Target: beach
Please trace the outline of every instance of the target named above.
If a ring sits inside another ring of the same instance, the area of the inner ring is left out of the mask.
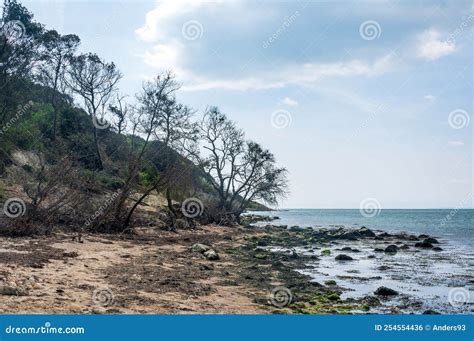
[[[336,313],[348,314],[385,313],[472,313],[472,304],[459,298],[465,291],[472,297],[473,278],[465,259],[457,257],[450,249],[449,241],[440,238],[430,246],[414,246],[433,236],[403,233],[393,234],[363,227],[350,228],[340,227],[326,228],[280,227],[274,221],[236,227],[209,225],[174,233],[154,228],[138,228],[134,234],[121,236],[100,234],[84,235],[81,242],[72,239],[73,235],[62,233],[40,238],[0,238],[0,259],[5,265],[1,274],[1,313],[21,313],[124,314],[128,313],[183,314],[193,313],[214,314],[313,314]],[[215,251],[217,257],[209,257],[208,249]],[[396,251],[387,252],[387,246],[396,246]]]

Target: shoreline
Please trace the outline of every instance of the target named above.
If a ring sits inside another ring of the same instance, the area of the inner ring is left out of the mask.
[[[399,309],[392,309],[388,304],[394,297],[401,298],[402,304],[409,304],[403,292],[396,295],[377,295],[373,293],[360,298],[346,297],[348,291],[337,277],[318,282],[306,272],[315,270],[315,265],[342,254],[355,259],[364,253],[348,250],[346,244],[373,242],[387,242],[394,245],[399,239],[412,244],[423,242],[416,236],[407,234],[396,236],[388,234],[381,236],[369,229],[361,229],[358,233],[345,229],[335,231],[315,231],[303,228],[286,229],[276,226],[221,227],[210,225],[191,230],[181,230],[177,233],[148,228],[137,229],[135,235],[85,235],[82,243],[72,241],[71,235],[59,233],[46,238],[0,238],[0,261],[7,266],[0,273],[2,291],[0,313],[32,313],[113,314],[135,313],[174,314],[202,313],[207,314],[256,314],[277,313],[281,314],[378,313],[387,308],[389,313],[404,313]],[[217,253],[218,259],[213,260],[195,245],[206,245]],[[420,305],[418,313],[443,313],[443,311],[425,310]],[[345,249],[325,255],[323,251],[331,247],[338,249]],[[352,265],[355,261],[339,260],[341,264]]]

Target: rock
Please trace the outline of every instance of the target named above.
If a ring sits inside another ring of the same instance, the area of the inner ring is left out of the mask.
[[[433,249],[431,250],[436,251],[442,251],[444,250],[440,247],[433,247]]]
[[[404,244],[398,248],[402,249],[409,249],[409,246],[407,244]]]
[[[392,244],[392,245],[387,246],[384,251],[387,253],[397,253],[398,249],[398,247],[397,246]]]
[[[439,244],[439,241],[437,239],[433,238],[429,237],[431,238],[427,238],[423,240],[424,243]]]
[[[206,259],[213,261],[215,260],[219,260],[219,256],[215,250],[211,249],[204,252],[204,257],[205,255]]]
[[[194,252],[198,252],[203,253],[209,250],[211,250],[211,247],[207,245],[203,244],[201,244],[197,243],[192,246],[192,251]]]
[[[386,251],[382,248],[376,248],[375,247],[374,252],[383,252]]]
[[[5,286],[0,286],[0,295],[17,296],[28,296],[28,290],[25,289],[21,287],[9,286],[3,285]]]
[[[425,311],[424,310],[423,314],[433,315],[437,315],[441,313],[438,312],[430,309]]]
[[[383,296],[393,296],[398,295],[398,292],[392,289],[387,287],[381,286],[375,292],[376,295]]]
[[[305,229],[301,227],[297,226],[292,226],[288,229],[291,231],[296,232],[303,232]]]
[[[369,255],[368,258],[371,259],[376,258],[376,256],[374,255]]]
[[[429,238],[429,236],[425,234],[421,234],[417,237],[420,239]]]
[[[424,242],[419,242],[415,244],[415,247],[426,248],[433,248],[433,245],[430,243],[426,242],[422,241]]]
[[[377,235],[374,232],[364,226],[362,226],[358,231],[359,234],[364,237],[374,237]]]
[[[340,254],[336,256],[335,259],[339,261],[352,261],[353,259],[353,258],[347,255],[343,254]]]
[[[345,251],[351,251],[352,250],[351,247],[344,247],[340,250]]]
[[[189,226],[186,220],[182,219],[176,219],[174,226],[177,229],[187,229]]]
[[[71,251],[73,252],[63,252],[63,257],[73,258],[78,257],[79,254],[77,252]]]
[[[268,242],[266,240],[262,239],[260,239],[259,241],[258,239],[257,245],[260,246],[268,246]]]
[[[390,267],[385,265],[383,265],[378,268],[378,269],[382,271],[384,271],[390,269]]]
[[[332,252],[328,249],[324,249],[321,251],[321,255],[324,256],[329,256],[331,253]]]

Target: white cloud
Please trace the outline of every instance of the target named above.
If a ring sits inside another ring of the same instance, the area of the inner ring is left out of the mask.
[[[440,32],[434,29],[430,29],[421,33],[418,37],[418,41],[417,56],[424,59],[429,60],[435,60],[452,53],[457,49],[454,42],[441,39],[442,35]]]
[[[247,77],[236,79],[223,79],[211,80],[203,78],[189,80],[182,88],[183,91],[202,91],[214,89],[235,90],[245,91],[248,90],[263,90],[268,89],[281,88],[292,85],[302,86],[314,83],[324,78],[331,77],[372,76],[384,73],[390,70],[392,65],[391,60],[391,56],[384,56],[371,63],[355,60],[347,62],[325,63],[311,63],[291,65],[281,68],[281,71],[277,73],[273,72],[262,73],[255,77]]]
[[[449,146],[456,147],[464,146],[464,142],[460,141],[450,141],[448,142]]]
[[[428,94],[424,96],[424,100],[425,99],[429,101],[433,101],[436,97],[434,95]]]
[[[155,8],[147,13],[144,26],[136,30],[135,32],[139,39],[148,42],[155,42],[166,37],[163,27],[166,27],[165,22],[170,19],[193,11],[207,2],[203,0],[158,0]]]
[[[280,101],[280,105],[281,104],[289,106],[298,106],[299,103],[295,100],[292,99],[288,97],[285,97],[284,99]]]

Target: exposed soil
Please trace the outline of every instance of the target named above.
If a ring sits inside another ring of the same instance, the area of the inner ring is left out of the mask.
[[[231,228],[207,226],[193,230],[187,230],[174,233],[158,230],[141,230],[132,236],[86,235],[81,243],[72,240],[71,235],[57,235],[43,239],[0,239],[0,282],[7,286],[27,289],[27,295],[0,295],[0,313],[164,313],[237,313],[252,314],[269,312],[265,307],[254,302],[255,295],[266,295],[261,290],[239,282],[239,267],[237,257],[223,250],[238,247],[243,234],[241,228]],[[211,245],[219,253],[220,261],[209,261],[202,254],[191,251],[192,245],[197,242]]]

